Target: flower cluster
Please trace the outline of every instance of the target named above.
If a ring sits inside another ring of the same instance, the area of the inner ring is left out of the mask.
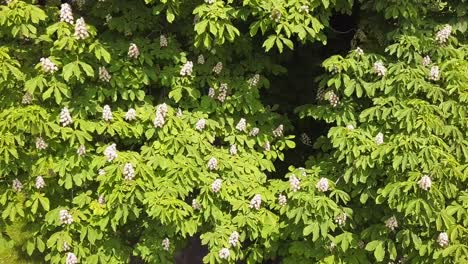
[[[268,141],[266,141],[263,147],[265,151],[270,151],[271,147],[270,142]]]
[[[334,93],[336,92],[330,91],[328,93],[328,100],[331,106],[334,107],[338,106],[339,102],[339,96]]]
[[[42,137],[37,137],[36,140],[35,144],[37,149],[39,150],[43,150],[47,148],[48,146],[48,145],[44,140]]]
[[[58,67],[48,58],[41,58],[40,60],[42,68],[43,68],[44,72],[49,73],[53,73],[57,71],[58,71]]]
[[[296,191],[300,190],[300,180],[293,174],[290,178],[289,180],[290,186],[293,192],[298,192]]]
[[[98,198],[98,202],[100,205],[104,205],[105,203],[105,197],[102,195],[101,194]]]
[[[256,194],[252,199],[250,202],[249,208],[256,208],[254,209],[259,210],[261,206],[262,200],[261,196],[260,194]]]
[[[211,170],[216,170],[218,167],[218,162],[216,158],[215,157],[211,157],[208,162],[207,165],[208,169]]]
[[[99,169],[98,171],[98,175],[105,175],[105,170],[103,169]]]
[[[99,67],[99,79],[104,82],[109,82],[111,78],[111,76],[105,67]]]
[[[162,128],[165,123],[165,118],[167,114],[168,110],[167,106],[164,102],[163,104],[158,105],[156,110],[156,114],[153,122],[154,126],[158,128]]]
[[[193,199],[192,202],[192,208],[195,210],[200,210],[201,208],[201,204],[195,199]]]
[[[211,98],[214,98],[215,96],[215,92],[214,88],[210,87],[208,92],[208,96]]]
[[[324,100],[326,92],[326,90],[322,87],[320,87],[317,91],[316,96],[316,100],[319,101]]]
[[[63,251],[67,251],[70,250],[71,247],[70,246],[65,240],[62,245],[62,249]]]
[[[213,67],[212,72],[213,72],[219,75],[222,72],[223,68],[223,63],[221,62],[219,62]]]
[[[236,129],[240,131],[245,131],[246,127],[246,119],[243,118],[242,117],[236,126]]]
[[[385,67],[381,61],[379,61],[374,63],[373,68],[374,72],[379,76],[385,76],[387,71],[386,67]]]
[[[131,58],[135,59],[139,57],[140,53],[139,49],[137,45],[133,43],[132,42],[129,46],[128,53],[127,53],[129,58]]]
[[[211,190],[216,193],[217,193],[221,190],[222,184],[222,180],[220,179],[216,179],[211,185]]]
[[[86,154],[86,147],[84,145],[80,145],[78,149],[77,150],[77,154],[80,156],[82,156]]]
[[[12,187],[14,191],[18,192],[22,192],[21,191],[23,187],[22,183],[17,179],[14,179],[12,183]]]
[[[66,264],[77,264],[78,262],[78,260],[75,254],[71,252],[68,252],[66,256]]]
[[[191,61],[187,61],[182,67],[180,71],[180,75],[183,76],[188,76],[192,75],[193,69],[193,62]]]
[[[196,130],[200,131],[200,132],[204,130],[206,125],[206,120],[202,118],[203,119],[199,119],[196,124],[195,126]]]
[[[107,161],[111,162],[112,161],[116,158],[118,157],[116,146],[115,142],[105,149],[104,154],[107,160]]]
[[[260,130],[259,129],[258,127],[255,127],[250,131],[249,136],[256,136],[258,135]]]
[[[165,35],[161,35],[160,38],[160,46],[161,48],[169,46],[168,45],[168,41]]]
[[[36,177],[35,187],[38,189],[41,189],[45,187],[45,182],[42,176],[37,176],[39,177]]]
[[[203,64],[205,63],[205,59],[203,55],[201,54],[200,54],[197,59],[197,63],[202,65]]]
[[[205,0],[205,3],[209,4],[213,4],[216,0]]]
[[[283,136],[284,129],[282,124],[280,124],[274,131],[273,129],[273,134],[275,137],[279,137]]]
[[[27,105],[31,104],[33,99],[32,95],[29,93],[27,92],[23,95],[22,100],[22,104]]]
[[[437,66],[432,66],[430,70],[429,77],[427,77],[431,80],[435,81],[439,80],[440,76],[439,78],[439,67]]]
[[[450,36],[452,31],[452,27],[449,25],[445,25],[442,29],[437,32],[435,37],[436,41],[440,44],[442,44],[446,43]]]
[[[346,129],[350,130],[354,130],[355,129],[354,125],[350,124],[349,123],[346,127]]]
[[[423,59],[422,61],[422,65],[425,67],[426,67],[432,63],[431,59],[430,57],[426,55]]]
[[[219,252],[219,257],[222,259],[228,259],[230,257],[230,253],[229,249],[225,248],[222,248]],[[213,0],[212,0],[210,1],[215,1]],[[206,0],[208,1],[210,0]]]
[[[355,51],[356,53],[361,56],[364,55],[364,52],[362,48],[358,47],[355,49]]]
[[[113,115],[111,109],[109,105],[105,105],[103,108],[102,118],[105,119],[103,120],[109,122],[113,120]]]
[[[438,235],[437,242],[441,247],[445,247],[449,244],[449,240],[448,235],[446,232],[442,232]]]
[[[169,251],[170,245],[170,241],[167,237],[163,239],[161,244],[163,249],[163,250],[168,251]]]
[[[130,163],[126,163],[124,166],[123,171],[124,179],[129,181],[134,179],[135,173],[133,165]]]
[[[339,225],[340,226],[344,225],[347,219],[347,215],[346,213],[342,213],[335,217],[335,223]]]
[[[60,15],[60,21],[72,24],[74,23],[74,20],[71,6],[67,3],[63,3],[65,4],[61,4]]]
[[[385,221],[385,226],[389,229],[393,231],[397,228],[398,228],[398,224],[397,220],[395,216],[393,216],[391,217]]]
[[[325,192],[328,191],[329,187],[329,182],[327,178],[323,178],[323,177],[317,182],[316,186],[317,190],[321,192]]]
[[[83,17],[82,17],[76,20],[75,28],[75,32],[74,35],[76,39],[85,39],[89,37],[89,33],[88,31]]]
[[[258,83],[260,79],[260,75],[259,74],[255,74],[254,76],[247,81],[250,86],[252,87],[257,86]]]
[[[375,143],[378,145],[380,145],[384,143],[384,135],[380,132],[376,135],[375,139]]]
[[[300,137],[302,143],[308,145],[310,145],[312,143],[310,138],[306,133],[302,133],[301,135],[301,139]]]
[[[309,12],[309,6],[307,5],[302,5],[299,9],[299,11],[300,13],[304,13],[308,14]]]
[[[237,231],[233,231],[229,237],[228,242],[231,246],[236,246],[239,242],[239,233]]]
[[[228,87],[226,83],[221,83],[219,90],[219,91],[217,99],[221,102],[223,103],[226,99],[228,90]]]
[[[278,204],[281,206],[285,206],[287,203],[287,197],[285,195],[281,194],[279,194],[278,197]]]
[[[59,213],[59,220],[61,224],[65,224],[68,225],[72,224],[74,220],[73,219],[72,215],[65,209],[61,209]]]
[[[229,151],[231,155],[237,155],[237,146],[234,144],[230,146],[230,150]]]
[[[431,188],[432,182],[431,178],[427,175],[423,175],[421,179],[418,182],[418,184],[421,189],[426,191]]]
[[[61,111],[59,117],[59,121],[64,127],[69,125],[73,123],[73,120],[69,111],[67,107],[63,107]]]
[[[125,116],[125,120],[128,121],[132,121],[136,119],[136,110],[132,108],[131,108],[126,112]]]

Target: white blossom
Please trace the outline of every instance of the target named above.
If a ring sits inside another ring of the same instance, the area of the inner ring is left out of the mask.
[[[353,130],[356,128],[351,124],[349,124],[345,127],[349,130]]]
[[[432,63],[431,58],[427,55],[423,58],[422,63],[422,64],[425,68],[426,67]]]
[[[234,144],[230,146],[230,150],[229,151],[231,155],[237,155],[237,146]]]
[[[168,112],[168,108],[166,103],[161,103],[163,104],[158,105],[156,110],[164,117],[166,117],[166,116]]]
[[[170,245],[170,241],[167,237],[163,239],[162,242],[162,246],[163,250],[168,251],[169,251]]]
[[[36,177],[35,187],[38,189],[41,189],[45,187],[45,182],[42,176],[37,176],[39,177]]]
[[[279,10],[275,9],[273,9],[270,15],[270,17],[274,22],[278,23],[280,20],[282,16],[281,12]]]
[[[219,90],[218,97],[217,97],[220,102],[224,102],[226,100],[228,89],[228,87],[226,83],[221,83]]]
[[[105,174],[105,170],[103,169],[99,169],[98,171],[98,175],[104,175]]]
[[[71,247],[70,246],[65,240],[62,245],[62,249],[63,251],[67,251],[70,250]]]
[[[105,18],[106,21],[105,24],[108,24],[112,19],[113,18],[111,14],[107,14]]]
[[[217,193],[221,190],[222,184],[222,180],[220,179],[216,179],[211,185],[211,190],[216,193]]]
[[[216,0],[205,0],[205,3],[209,4],[213,4]]]
[[[237,231],[233,231],[229,237],[228,242],[230,245],[235,247],[239,242],[239,233]]]
[[[22,183],[16,178],[15,178],[12,183],[12,187],[14,191],[18,192],[22,192],[21,191],[23,187]]]
[[[446,232],[442,232],[438,235],[437,242],[441,247],[445,247],[449,244],[449,240],[448,235]]]
[[[450,25],[445,25],[442,29],[437,32],[435,37],[436,41],[440,44],[442,44],[446,43],[449,38],[451,34],[452,28]]]
[[[32,95],[29,93],[27,92],[23,95],[22,100],[22,104],[27,105],[31,104],[33,99]]]
[[[259,74],[255,74],[254,76],[247,81],[250,86],[252,87],[257,86],[258,83],[260,79],[260,75]]]
[[[424,190],[426,191],[431,188],[432,182],[431,178],[427,175],[423,175],[421,179],[418,182],[419,187]]]
[[[200,130],[200,132],[204,130],[206,125],[206,120],[202,118],[203,119],[199,119],[196,124],[195,127],[199,132]]]
[[[379,76],[385,76],[387,71],[387,70],[381,61],[378,61],[374,63],[373,68],[374,72]]]
[[[77,150],[77,154],[80,156],[82,156],[86,154],[86,147],[84,145],[80,145],[78,149]]]
[[[287,203],[287,197],[285,195],[281,194],[279,194],[278,199],[278,204],[281,206],[285,206]]]
[[[290,177],[289,184],[290,182],[290,186],[293,192],[298,192],[296,191],[300,190],[300,181],[294,174]]]
[[[128,121],[132,121],[136,119],[136,110],[134,108],[130,108],[126,113],[125,116],[125,120]]]
[[[60,21],[65,22],[71,24],[75,23],[74,22],[74,20],[71,6],[67,3],[63,3],[65,4],[61,4],[60,17]]]
[[[109,105],[105,105],[103,108],[102,118],[106,121],[108,121],[108,122],[113,120],[113,115],[111,109]]]
[[[39,150],[43,150],[47,148],[48,146],[48,145],[42,137],[37,137],[36,140],[36,148]]]
[[[236,126],[236,129],[240,131],[245,131],[246,127],[246,119],[243,118],[242,117]]]
[[[43,68],[44,72],[49,73],[53,73],[57,71],[58,71],[58,67],[48,58],[41,58],[40,60],[42,68]]]
[[[328,100],[330,104],[330,106],[331,104],[333,108],[334,107],[338,106],[339,102],[339,96],[334,93],[336,92],[330,91],[328,93]]]
[[[275,137],[279,137],[283,136],[283,129],[284,129],[282,124],[280,124],[274,131],[273,129],[273,134]]]
[[[223,64],[222,62],[218,62],[213,68],[212,71],[217,74],[219,75],[222,72],[223,68]]]
[[[342,213],[335,217],[335,223],[339,225],[340,226],[344,225],[347,219],[347,215],[346,213]]]
[[[218,162],[216,158],[215,157],[211,157],[208,162],[207,165],[208,169],[211,170],[216,170],[218,166]]]
[[[214,98],[215,96],[215,92],[214,88],[210,87],[208,92],[208,96],[211,98]]]
[[[432,66],[430,70],[429,77],[427,77],[431,80],[435,81],[439,80],[440,76],[439,75],[439,67],[437,66]]]
[[[195,199],[193,199],[192,202],[192,208],[195,210],[200,210],[201,208],[201,204]]]
[[[165,35],[161,35],[160,38],[160,46],[161,48],[169,46],[168,45],[168,41]]]
[[[250,132],[249,135],[252,136],[256,136],[258,135],[260,130],[259,129],[258,127],[254,127]]]
[[[139,57],[140,53],[139,49],[137,45],[133,43],[132,42],[129,46],[128,53],[129,58],[133,58],[135,59]]]
[[[104,82],[109,82],[111,78],[111,76],[105,67],[99,67],[99,79]]]
[[[299,12],[308,14],[309,12],[309,6],[307,5],[303,5],[299,8]]]
[[[222,248],[219,252],[219,257],[222,259],[228,259],[230,257],[230,253],[229,249],[225,248]],[[205,0],[208,1],[215,1],[213,0]]]
[[[378,145],[380,145],[384,143],[384,135],[380,132],[376,135],[375,139],[375,143]]]
[[[355,50],[357,54],[361,56],[365,54],[364,53],[363,49],[362,49],[359,47],[358,46]]]
[[[64,224],[69,225],[73,223],[74,221],[74,220],[71,214],[65,209],[61,209],[59,213],[59,220],[61,224]]]
[[[126,163],[124,166],[123,171],[124,179],[130,181],[128,180],[133,180],[135,173],[133,165],[130,163]]]
[[[59,121],[64,127],[69,125],[73,123],[73,120],[69,111],[67,107],[63,107],[61,111],[59,117]]]
[[[205,63],[205,59],[203,55],[201,54],[200,54],[197,59],[197,63],[202,65],[203,64]]]
[[[154,126],[158,128],[162,128],[165,123],[165,121],[164,117],[161,113],[157,112],[156,113],[155,117],[153,121]]]
[[[111,162],[112,161],[116,158],[118,157],[116,146],[115,142],[105,149],[104,154],[107,160],[107,161]]]
[[[325,92],[326,90],[322,87],[321,87],[317,90],[316,99],[318,101],[324,100],[325,96]]]
[[[309,145],[311,144],[311,140],[309,136],[305,133],[302,133],[301,136],[301,142],[304,144]]]
[[[66,256],[66,264],[77,264],[78,262],[78,260],[75,254],[71,252],[68,252]]]
[[[259,210],[261,206],[262,201],[261,196],[260,194],[256,194],[252,199],[250,202],[249,208],[256,208],[254,209]]]
[[[187,61],[182,67],[180,71],[180,75],[183,76],[187,76],[192,75],[193,69],[193,62],[191,61]]]
[[[397,228],[398,228],[398,224],[397,220],[395,216],[393,216],[389,218],[385,221],[385,226],[389,229],[393,231]]]
[[[75,32],[74,35],[76,39],[85,39],[89,37],[89,33],[88,31],[83,17],[82,17],[76,20],[75,28]]]
[[[179,108],[177,110],[177,114],[176,112],[177,117],[181,117],[183,115],[183,111]]]
[[[329,182],[327,178],[323,178],[323,177],[317,182],[316,187],[318,190],[318,191],[322,192],[326,192],[329,188]]]
[[[263,147],[265,151],[270,151],[271,147],[270,142],[268,141],[266,141]]]
[[[104,205],[105,203],[105,197],[102,195],[101,194],[98,198],[98,202],[100,205]]]

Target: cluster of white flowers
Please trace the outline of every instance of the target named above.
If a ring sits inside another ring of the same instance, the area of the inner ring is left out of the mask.
[[[105,67],[99,67],[99,79],[104,82],[109,82],[111,78],[111,76]]]
[[[289,180],[290,186],[293,192],[298,192],[296,191],[300,190],[300,180],[293,174],[290,178]]]
[[[105,105],[103,108],[102,117],[105,121],[109,122],[113,120],[113,115],[111,109],[109,105]]]
[[[84,145],[80,145],[78,149],[77,150],[77,154],[80,156],[82,156],[86,154],[86,147]]]
[[[221,62],[219,62],[213,67],[212,72],[213,72],[219,75],[222,72],[223,68],[223,63]]]
[[[65,240],[62,245],[62,249],[63,251],[67,251],[70,250],[71,247],[70,246]]]
[[[162,242],[162,246],[163,250],[168,251],[169,251],[170,245],[170,241],[167,237],[163,239]]]
[[[281,194],[279,194],[278,199],[278,204],[281,206],[285,206],[287,202],[287,197],[285,195]]]
[[[216,0],[205,0],[205,3],[209,4],[213,4]]]
[[[355,50],[357,54],[361,56],[365,54],[364,53],[363,49],[362,49],[359,47],[358,46]]]
[[[283,136],[284,128],[282,124],[280,124],[274,131],[273,129],[273,134],[275,137],[279,137]]]
[[[228,243],[232,246],[236,246],[239,242],[239,233],[237,231],[233,231],[229,237]]]
[[[63,3],[65,4],[61,4],[60,17],[60,21],[65,22],[71,24],[75,23],[74,22],[74,20],[71,6],[67,3]]]
[[[323,177],[317,182],[316,187],[320,192],[324,192],[328,191],[329,187],[329,182],[327,178],[323,178]]]
[[[307,5],[303,5],[299,8],[299,12],[308,14],[309,12],[309,6]]]
[[[134,108],[130,108],[126,113],[125,116],[125,120],[128,121],[132,121],[136,119],[136,110]]]
[[[77,264],[78,262],[78,260],[75,254],[71,252],[68,252],[66,256],[66,264]]]
[[[191,61],[187,61],[182,67],[180,71],[180,75],[183,76],[188,76],[192,74],[193,70],[193,62]]]
[[[214,98],[215,96],[215,92],[214,88],[210,87],[208,92],[208,96],[211,98]]]
[[[46,73],[53,73],[57,71],[58,71],[58,67],[48,58],[42,58],[40,59],[41,65],[43,69]]]
[[[163,104],[158,105],[156,110],[156,114],[153,122],[154,126],[158,128],[162,128],[165,123],[165,118],[167,114],[168,110],[167,106],[164,102]]]
[[[332,91],[329,91],[328,94],[328,100],[330,104],[330,106],[331,104],[333,108],[334,107],[338,106],[339,102],[340,99],[339,99],[338,95],[334,94],[336,93]]]
[[[139,57],[140,53],[138,46],[134,43],[131,43],[129,46],[128,52],[128,56],[135,59]]]
[[[201,132],[202,131],[203,131],[206,125],[206,120],[202,118],[203,119],[199,119],[196,124],[195,127],[197,130]]]
[[[311,140],[309,136],[305,133],[302,133],[301,136],[301,142],[304,144],[309,145],[311,144]]]
[[[106,21],[105,24],[108,24],[112,19],[113,18],[111,14],[107,14],[105,18]]]
[[[211,157],[208,162],[207,165],[208,169],[211,170],[216,170],[218,167],[218,162],[216,158],[215,157]]]
[[[133,165],[130,163],[126,163],[124,166],[123,171],[124,179],[129,181],[134,179],[135,173]]]
[[[105,170],[103,169],[99,169],[98,171],[98,175],[105,175]]]
[[[73,123],[73,120],[67,107],[64,107],[61,111],[59,117],[59,121],[64,127],[69,125]]]
[[[205,63],[205,59],[203,55],[201,54],[200,54],[197,59],[197,63],[202,65],[203,64]]]
[[[385,221],[385,226],[389,229],[393,231],[397,228],[398,228],[398,224],[397,220],[395,216],[393,216],[391,217]]]
[[[301,175],[303,176],[307,176],[307,174],[306,169],[302,167],[301,167],[296,168],[300,171],[301,171]]]
[[[234,144],[233,143],[230,147],[230,150],[229,151],[231,155],[237,155],[237,146]]]
[[[278,23],[280,21],[281,17],[282,16],[280,11],[276,9],[273,9],[270,15],[270,17],[274,22]]]
[[[378,61],[374,63],[373,68],[374,72],[379,76],[385,76],[387,71],[386,67],[385,67],[381,61]]]
[[[250,132],[249,135],[252,136],[256,136],[258,135],[260,130],[259,129],[258,127],[254,127]]]
[[[61,209],[59,213],[59,220],[61,224],[65,224],[68,225],[72,224],[74,220],[73,219],[72,215],[65,209]]]
[[[35,145],[36,143],[36,148],[40,150],[43,150],[47,148],[48,146],[48,145],[42,137],[37,137],[36,140]]]
[[[242,117],[236,126],[236,129],[240,131],[245,131],[246,127],[246,119],[243,118]]]
[[[261,206],[262,200],[261,196],[260,194],[256,194],[252,199],[250,202],[249,208],[253,208],[257,210],[259,210]]]
[[[222,259],[228,259],[230,257],[230,253],[229,249],[225,248],[222,248],[219,252],[219,257]],[[205,0],[208,1],[213,1],[214,3],[214,0]]]
[[[98,202],[100,205],[104,205],[106,201],[105,202],[105,198],[104,195],[100,195],[98,198]]]
[[[419,187],[424,190],[426,191],[431,188],[432,184],[432,182],[431,178],[427,175],[423,175],[421,179],[418,182]]]
[[[263,147],[265,151],[270,151],[271,147],[271,145],[269,141],[266,141]]]
[[[222,184],[222,180],[220,179],[216,179],[211,185],[211,190],[216,193],[217,193],[221,190]]]
[[[115,142],[105,149],[104,154],[107,159],[107,161],[111,162],[112,161],[116,158],[118,157],[116,146]]]
[[[201,208],[201,204],[195,199],[193,199],[192,202],[192,208],[195,210],[200,210]]]
[[[89,33],[88,31],[83,17],[82,17],[76,20],[75,28],[75,32],[74,35],[76,39],[85,39],[89,37]]]
[[[165,35],[161,35],[160,38],[160,46],[161,48],[169,46],[168,45],[168,41]]]
[[[183,111],[179,108],[178,107],[176,115],[177,117],[181,117],[183,115]]]
[[[441,247],[445,247],[449,244],[449,240],[448,235],[446,232],[442,232],[438,235],[437,242]]]
[[[384,135],[380,132],[376,135],[375,139],[375,143],[378,145],[380,145],[384,143]]]
[[[18,192],[22,192],[21,191],[23,187],[22,183],[17,179],[14,179],[12,183],[12,187],[14,191]]]
[[[35,187],[38,189],[41,189],[45,187],[45,182],[42,176],[37,176],[39,177],[36,177]]]
[[[223,103],[225,100],[227,96],[228,88],[227,84],[225,83],[221,83],[219,90],[218,97],[217,97],[219,101]]]
[[[317,90],[316,99],[318,101],[324,100],[325,95],[326,91],[323,87],[321,87]]]
[[[431,58],[427,55],[423,58],[422,63],[422,64],[425,68],[426,67],[432,63]]]
[[[255,74],[254,76],[247,81],[250,86],[252,87],[257,86],[258,83],[260,79],[260,75],[259,74]]]
[[[31,94],[27,92],[23,95],[22,100],[22,104],[28,105],[32,103],[33,98]]]
[[[430,70],[429,77],[427,77],[431,80],[435,81],[439,80],[440,76],[439,75],[439,67],[437,66],[432,66]]]
[[[445,25],[443,28],[436,33],[436,38],[435,36],[436,41],[440,44],[442,44],[446,43],[450,36],[452,31],[452,27],[449,25]]]
[[[342,213],[335,217],[335,223],[339,225],[340,226],[344,225],[347,219],[347,215],[346,213]]]

